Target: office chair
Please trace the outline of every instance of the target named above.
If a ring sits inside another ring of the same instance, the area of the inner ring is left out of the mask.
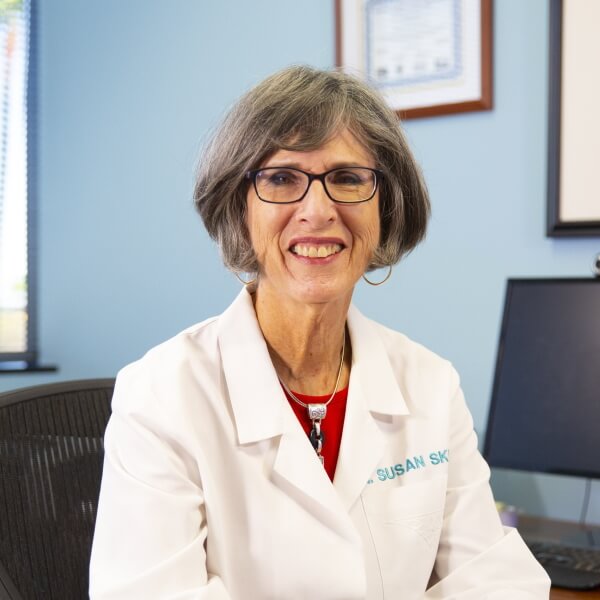
[[[114,384],[114,379],[97,379],[42,385],[0,394],[0,600],[76,600],[88,598],[88,568],[103,461],[103,435],[110,413],[110,405]]]

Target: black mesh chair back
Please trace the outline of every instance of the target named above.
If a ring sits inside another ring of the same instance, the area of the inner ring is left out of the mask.
[[[110,405],[114,384],[114,379],[98,379],[43,385],[0,394],[0,600],[76,600],[88,598],[88,568],[103,461],[103,436],[110,413]]]

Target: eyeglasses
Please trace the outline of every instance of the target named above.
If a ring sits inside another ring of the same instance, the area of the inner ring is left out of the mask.
[[[301,201],[306,195],[313,180],[320,180],[328,196],[333,202],[350,204],[365,202],[371,199],[375,194],[379,181],[384,176],[381,170],[364,167],[343,167],[332,169],[320,174],[314,174],[290,167],[269,167],[261,169],[253,170],[246,172],[246,178],[253,182],[256,193],[260,200],[271,203],[287,204]]]

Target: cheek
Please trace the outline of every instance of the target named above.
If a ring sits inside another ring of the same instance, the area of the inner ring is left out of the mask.
[[[281,210],[273,210],[282,208],[263,203],[249,194],[247,205],[247,214],[246,223],[253,249],[259,262],[263,263],[266,256],[273,252],[279,252],[279,241],[281,232],[285,224],[285,220]]]
[[[257,259],[260,264],[264,264],[265,260],[265,256],[269,253],[268,234],[261,228],[260,223],[256,224],[251,232],[251,243]]]
[[[374,216],[370,230],[371,241],[374,246],[377,246],[379,243],[381,231],[380,221],[379,219],[379,215],[378,213]]]
[[[364,216],[364,235],[365,245],[373,252],[379,244],[381,228],[380,226],[379,209],[378,204],[373,204],[370,208],[369,214]]]
[[[264,222],[264,218],[261,214],[261,207],[258,200],[252,191],[249,191],[247,196],[246,213],[246,224],[250,237],[250,241],[256,254],[259,255],[262,249],[263,244],[262,240],[264,236],[262,231]]]
[[[380,232],[379,223],[375,223],[369,230],[367,235],[365,257],[365,267],[370,263],[379,245],[380,237]]]
[[[379,245],[381,233],[381,229],[378,209],[371,214],[366,219],[364,224],[363,243],[363,265],[365,269],[371,261]]]

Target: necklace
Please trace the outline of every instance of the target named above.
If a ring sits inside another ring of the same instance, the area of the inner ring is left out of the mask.
[[[328,400],[324,403],[313,403],[307,404],[300,400],[288,387],[280,378],[280,383],[291,399],[298,404],[307,409],[308,416],[312,423],[312,428],[309,435],[310,440],[320,461],[324,466],[324,458],[322,455],[322,450],[325,439],[321,427],[321,423],[325,418],[327,414],[327,407],[334,398],[337,392],[343,369],[345,348],[345,333],[342,347],[340,364],[334,389]]]

